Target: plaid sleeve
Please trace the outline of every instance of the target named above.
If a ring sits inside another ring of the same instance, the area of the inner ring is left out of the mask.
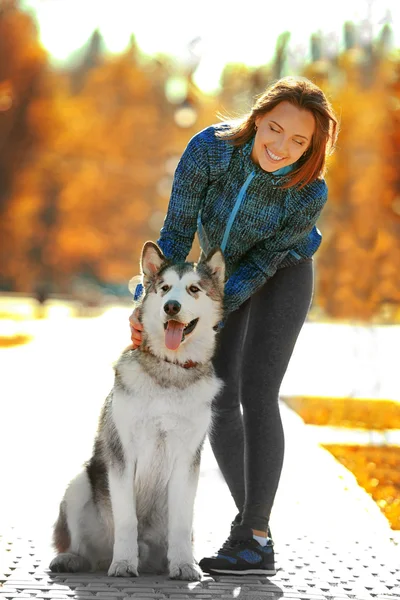
[[[273,239],[269,239],[256,245],[242,258],[234,272],[225,284],[224,307],[224,318],[237,309],[253,294],[261,288],[267,280],[274,275],[279,265],[291,250],[295,250],[298,245],[309,235],[316,223],[327,198],[327,192],[323,195],[307,202],[303,208],[292,213],[288,216],[284,225],[276,234]]]
[[[165,256],[173,261],[180,262],[185,260],[191,249],[197,226],[197,217],[209,183],[209,166],[205,141],[197,134],[190,141],[179,162],[175,174],[167,214],[157,242]]]

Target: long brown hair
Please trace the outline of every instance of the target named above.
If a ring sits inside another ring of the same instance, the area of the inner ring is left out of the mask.
[[[323,177],[326,169],[326,159],[334,150],[339,130],[339,124],[332,107],[322,90],[308,79],[290,76],[278,80],[271,84],[256,100],[250,112],[238,119],[228,121],[229,127],[217,132],[218,137],[228,140],[235,146],[243,145],[255,136],[255,120],[269,112],[281,102],[286,101],[299,108],[311,112],[314,116],[316,127],[309,147],[297,162],[298,167],[289,174],[284,180],[282,188],[286,188],[296,186],[300,189],[316,179]]]

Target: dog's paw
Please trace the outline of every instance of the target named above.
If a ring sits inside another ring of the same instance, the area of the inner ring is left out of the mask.
[[[113,561],[108,571],[108,576],[121,577],[138,577],[138,570],[137,566],[130,562],[126,560],[120,560],[118,561]]]
[[[85,558],[76,554],[72,553],[60,553],[50,563],[49,567],[52,572],[56,572],[60,573],[65,572],[73,573],[78,572],[86,572],[91,570],[91,566],[89,561]]]
[[[170,579],[177,579],[187,581],[201,581],[203,573],[199,566],[194,562],[192,563],[186,563],[175,565],[170,565],[169,573]]]

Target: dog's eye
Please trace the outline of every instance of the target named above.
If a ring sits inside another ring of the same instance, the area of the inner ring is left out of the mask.
[[[200,290],[197,286],[193,285],[189,287],[189,289],[191,293],[196,293],[200,291]]]
[[[165,285],[161,287],[161,289],[163,292],[167,292],[169,290],[169,286],[167,285]]]

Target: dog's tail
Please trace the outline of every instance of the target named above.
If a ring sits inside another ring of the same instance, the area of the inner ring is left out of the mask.
[[[53,535],[53,545],[59,553],[67,552],[70,547],[71,542],[71,538],[67,520],[65,501],[63,500],[60,505],[60,508],[58,518],[54,526]]]

